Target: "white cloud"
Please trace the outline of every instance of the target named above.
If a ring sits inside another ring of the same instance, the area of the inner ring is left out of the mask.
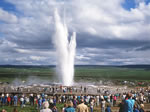
[[[76,59],[78,60],[82,60],[82,59],[86,60],[90,60],[90,58],[83,55],[79,55],[79,57],[77,54]]]
[[[45,57],[37,56],[30,56],[31,59],[37,61],[41,60],[45,60],[46,58]]]
[[[25,15],[24,17],[20,19],[19,27],[21,26],[30,33],[29,31],[38,33],[37,32],[38,30],[51,29],[48,31],[53,31],[53,14],[54,8],[58,8],[63,18],[63,10],[65,6],[66,12],[66,20],[71,31],[72,30],[76,29],[75,30],[80,33],[85,32],[98,35],[100,37],[116,38],[129,39],[141,39],[141,34],[142,36],[144,31],[145,32],[149,34],[146,29],[150,30],[149,26],[150,22],[150,13],[149,15],[150,8],[150,4],[148,5],[147,5],[143,2],[139,2],[139,4],[135,9],[131,9],[131,11],[124,10],[121,4],[126,1],[122,0],[112,0],[114,1],[106,0],[104,2],[101,0],[93,0],[95,1],[87,0],[65,1],[62,2],[53,0],[39,0],[35,1],[31,0],[22,1],[18,0],[10,1],[12,0],[6,0],[14,4],[18,10],[22,11]],[[143,39],[147,39],[150,37],[148,36]],[[138,31],[138,36],[137,34]]]
[[[6,11],[1,8],[0,9],[0,21],[2,21],[8,23],[17,23],[17,19],[18,20],[16,16],[13,14]]]
[[[25,49],[20,49],[16,48],[15,50],[19,53],[31,53],[33,51]]]
[[[150,17],[149,10],[150,12],[150,4],[148,5],[147,6],[144,2],[140,3],[138,7],[129,11],[126,10],[121,7],[121,3],[124,2],[119,0],[111,1],[107,1],[107,0],[104,2],[95,0],[93,1],[88,1],[80,0],[82,1],[78,7],[76,8],[78,9],[76,13],[77,19],[77,24],[79,25],[77,29],[78,29],[78,31],[82,32],[84,28],[90,28],[90,26],[93,26],[99,37],[117,38],[128,39],[142,39],[140,40],[146,39],[150,39],[149,35],[146,36],[148,37],[141,38],[144,32],[150,34],[147,32],[147,28],[149,30],[150,19],[148,20]],[[87,32],[87,33],[91,33],[88,29]]]
[[[0,39],[0,53],[4,55],[0,55],[0,58],[6,61],[2,61],[1,59],[0,63],[6,62],[14,63],[15,60],[17,64],[18,63],[28,63],[32,62],[38,64],[42,63],[51,64],[55,64],[55,56],[52,43],[51,42],[51,37],[54,31],[53,26],[53,12],[56,7],[59,11],[63,19],[64,13],[64,6],[66,11],[65,15],[65,19],[70,31],[75,30],[77,33],[77,37],[78,43],[76,45],[83,50],[77,50],[76,63],[89,64],[93,63],[96,64],[109,64],[117,62],[132,63],[137,63],[136,56],[140,63],[147,63],[150,61],[144,61],[149,59],[144,55],[148,55],[149,53],[142,52],[143,55],[133,55],[138,53],[140,53],[136,51],[126,52],[126,48],[115,49],[103,48],[100,49],[98,43],[96,48],[84,48],[84,45],[87,41],[89,44],[100,39],[106,39],[108,42],[114,40],[118,40],[141,41],[150,41],[150,3],[146,5],[143,1],[137,0],[138,4],[135,9],[128,10],[124,9],[121,4],[126,1],[124,0],[71,0],[67,1],[53,0],[6,0],[6,1],[15,5],[17,11],[19,12],[16,17],[15,13],[9,12],[0,8],[0,21],[3,21],[0,26],[0,31],[3,35],[5,39],[4,40]],[[85,34],[86,32],[88,36],[82,37],[83,36],[78,37],[78,34]],[[111,57],[112,51],[116,53],[115,57]],[[113,48],[113,45],[109,44],[107,45]],[[118,42],[118,48],[120,46]],[[99,59],[104,59],[105,63],[104,61]],[[97,45],[92,45],[95,47]],[[128,56],[130,59],[128,60]],[[9,56],[12,55],[12,57]],[[126,55],[126,57],[123,56]]]
[[[87,32],[88,32],[93,35],[97,35],[97,33],[95,29],[91,27],[89,27],[84,30]]]

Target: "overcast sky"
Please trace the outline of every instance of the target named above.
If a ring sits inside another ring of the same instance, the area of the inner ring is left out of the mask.
[[[35,65],[52,65],[56,64],[55,54],[55,50],[52,41],[52,37],[54,33],[54,11],[56,7],[62,19],[65,19],[70,33],[74,31],[77,32],[77,45],[75,62],[76,64],[99,65],[113,65],[136,64],[150,64],[150,0],[0,0],[0,64]]]

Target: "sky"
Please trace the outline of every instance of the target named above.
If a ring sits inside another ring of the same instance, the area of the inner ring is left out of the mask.
[[[56,7],[62,19],[62,21],[65,20],[70,34],[74,31],[77,33],[77,45],[75,61],[75,65],[121,65],[144,64],[150,64],[150,0],[84,0],[0,0],[0,65],[55,65],[57,61],[54,46],[52,42],[52,38],[54,34],[54,11]]]

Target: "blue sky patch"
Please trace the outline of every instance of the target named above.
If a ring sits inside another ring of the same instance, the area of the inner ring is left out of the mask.
[[[136,8],[139,4],[137,4],[135,0],[125,0],[123,4],[122,3],[123,8],[130,11],[132,8]],[[144,1],[147,6],[150,2],[150,0],[144,0]],[[141,2],[142,2],[142,1],[141,0]]]
[[[150,3],[150,0],[145,0],[145,3],[148,4]]]
[[[4,0],[0,0],[0,7],[5,10],[9,11],[13,12],[11,11],[16,12],[16,8],[13,4],[9,3]]]
[[[136,6],[136,4],[134,0],[124,0],[126,1],[122,4],[123,8],[127,9],[125,10],[130,10],[131,8],[135,8]]]

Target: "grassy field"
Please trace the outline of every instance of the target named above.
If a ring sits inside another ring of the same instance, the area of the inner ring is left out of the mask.
[[[0,112],[1,112],[2,109],[4,109],[8,112],[12,112],[14,109],[15,107],[18,111],[19,112],[40,112],[37,108],[36,110],[36,106],[33,106],[27,105],[23,108],[22,108],[19,106],[16,107],[12,106],[4,106],[0,107]],[[58,112],[62,112],[61,111],[63,107],[63,104],[57,104],[56,107],[57,105]]]
[[[115,80],[143,80],[150,81],[150,71],[149,69],[141,68],[135,68],[117,67],[110,67],[92,66],[78,66],[76,67],[75,68],[75,80],[83,80],[81,79],[87,80],[91,79],[89,80],[99,81],[100,79]],[[22,80],[26,80],[29,76],[35,76],[41,79],[52,79],[55,75],[55,67],[0,67],[0,81],[3,82],[10,82],[14,80],[16,78],[18,78]]]
[[[8,112],[13,112],[14,107],[15,108],[19,111],[17,112],[40,112],[40,111],[36,109],[36,106],[32,106],[26,105],[26,107],[22,108],[19,106],[16,107],[12,106],[6,106],[0,107],[0,112],[3,108],[4,109]],[[56,104],[56,106],[58,110],[58,112],[62,112],[61,111],[63,107],[63,104]],[[146,112],[150,112],[149,109],[150,111],[150,104],[145,104],[144,103]],[[119,111],[119,107],[118,106],[116,107],[111,107],[112,112],[118,112]],[[94,107],[94,112],[101,112],[101,109],[99,105],[98,107]],[[119,103],[120,102],[117,102],[117,106]]]
[[[2,106],[4,107],[0,107],[0,111],[2,111],[2,109],[4,109],[8,112],[13,112],[13,109],[15,108],[19,111],[17,112],[38,112],[36,108],[34,107],[24,107],[26,108],[17,107],[17,108],[12,106]]]

